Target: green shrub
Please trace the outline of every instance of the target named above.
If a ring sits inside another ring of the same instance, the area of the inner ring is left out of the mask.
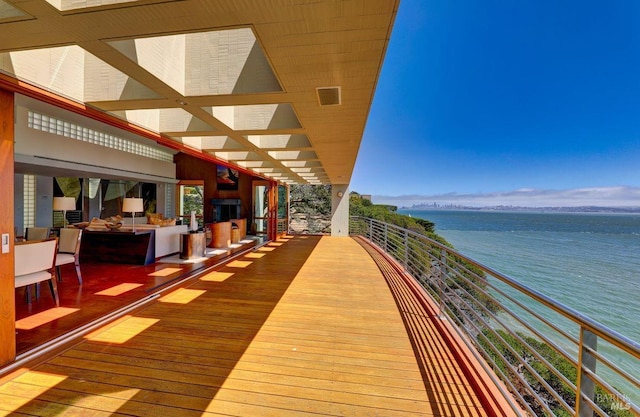
[[[572,363],[547,344],[529,336],[519,333],[517,334],[526,344],[521,343],[517,338],[502,330],[497,330],[496,334],[486,328],[477,339],[478,343],[499,370],[509,378],[537,415],[544,415],[544,411],[531,395],[526,394],[529,390],[533,391],[549,405],[555,416],[571,416],[548,391],[541,382],[532,375],[520,362],[526,362],[573,410],[575,407],[575,393],[543,362],[535,356],[534,352],[545,359],[555,369],[575,385],[577,380],[577,369]],[[600,387],[596,387],[595,398],[595,403],[611,417],[633,417],[633,412],[624,409],[624,404],[607,394]],[[523,386],[516,382],[515,372],[522,376],[528,386]],[[517,353],[517,357],[508,347]],[[496,352],[489,345],[495,346]]]

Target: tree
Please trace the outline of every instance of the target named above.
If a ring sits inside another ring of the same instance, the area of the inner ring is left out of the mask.
[[[292,212],[300,212],[312,215],[323,215],[330,216],[331,212],[331,185],[292,185],[290,188],[290,206]]]

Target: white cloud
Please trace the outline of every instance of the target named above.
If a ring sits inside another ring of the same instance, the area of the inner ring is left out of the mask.
[[[522,188],[514,191],[469,194],[451,193],[432,195],[372,196],[373,202],[377,204],[389,204],[404,207],[422,204],[431,204],[446,205],[450,204],[475,207],[498,206],[545,207],[569,207],[590,206],[613,207],[640,207],[640,187],[617,186],[615,187],[593,187],[564,190],[543,190],[528,188]]]

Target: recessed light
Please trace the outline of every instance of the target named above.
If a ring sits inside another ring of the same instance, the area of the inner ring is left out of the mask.
[[[334,87],[320,87],[316,88],[316,91],[318,98],[320,106],[341,105],[341,87],[336,86]]]

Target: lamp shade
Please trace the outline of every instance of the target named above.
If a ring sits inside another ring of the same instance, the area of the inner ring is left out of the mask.
[[[143,199],[141,198],[124,198],[123,201],[122,211],[125,212],[140,212],[144,211]]]
[[[76,202],[74,197],[53,197],[53,210],[60,211],[76,210]]]

